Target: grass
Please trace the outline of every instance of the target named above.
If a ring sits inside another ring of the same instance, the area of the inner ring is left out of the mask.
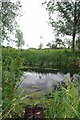
[[[9,48],[8,51],[11,51],[12,53],[12,55],[11,55],[13,59],[16,57],[18,56],[16,55],[20,55],[21,58],[23,58],[23,65],[26,66],[33,66],[42,67],[47,68],[45,67],[52,68],[58,68],[62,67],[61,68],[63,67],[68,68],[66,67],[71,67],[76,68],[74,67],[78,68],[79,64],[80,56],[80,51],[78,50],[74,51],[74,52],[70,50],[62,49],[64,50],[58,50],[58,49],[56,50],[52,49],[54,50],[49,49],[51,50],[47,49],[41,50],[34,49],[22,50],[18,50]],[[4,48],[3,51],[4,54],[6,54],[6,56],[11,56],[5,51],[7,51],[7,48]],[[18,54],[19,53],[21,54]]]
[[[53,68],[51,67],[56,68],[57,66],[57,68],[61,67],[65,66],[63,67],[68,67],[75,66],[73,67],[77,66],[76,63],[77,59],[80,58],[80,56],[79,51],[77,51],[73,53],[73,51],[67,50],[68,51],[64,50],[25,50],[27,51],[22,51],[22,54],[21,55],[24,59],[25,60],[24,65],[28,66],[27,65],[45,67],[49,67]]]
[[[68,83],[66,88],[62,86],[61,85],[61,90],[52,90],[48,91],[47,95],[46,93],[38,92],[31,94],[29,96],[27,95],[28,98],[26,98],[26,96],[19,95],[21,96],[19,96],[15,99],[13,99],[12,104],[9,111],[5,115],[5,117],[11,117],[9,116],[15,117],[13,116],[18,117],[23,117],[24,113],[24,111],[25,107],[29,104],[33,106],[33,108],[36,104],[41,103],[45,109],[44,112],[44,117],[47,118],[76,118],[80,119],[80,114],[78,109],[79,103],[78,88],[78,83]]]
[[[67,67],[71,68],[69,67],[77,68],[78,70],[80,69],[79,66],[80,55],[80,51],[76,51],[74,52],[70,50],[35,50],[31,49],[25,50],[18,50],[10,48],[3,48],[2,51],[3,52],[2,57],[2,77],[3,83],[2,81],[3,89],[2,94],[4,95],[2,96],[3,102],[3,118],[22,117],[24,113],[24,106],[26,106],[28,104],[32,104],[32,106],[33,106],[38,103],[42,103],[46,109],[45,108],[44,116],[47,118],[75,118],[75,117],[79,118],[80,114],[78,110],[78,84],[76,83],[70,83],[67,88],[67,89],[63,87],[62,88],[60,91],[53,91],[55,90],[49,91],[49,96],[47,96],[43,93],[44,94],[40,93],[31,94],[30,97],[26,98],[26,96],[16,94],[18,87],[17,89],[17,85],[20,81],[20,78],[22,74],[21,68],[22,68],[25,66],[45,68],[50,68],[55,69],[53,68]],[[38,97],[35,97],[36,96]]]
[[[46,117],[53,118],[77,118],[75,117],[80,118],[80,114],[78,110],[78,103],[79,105],[78,96],[78,86],[72,83],[69,84],[67,89],[63,87],[62,86],[62,90],[60,91],[54,91],[56,92],[52,91],[51,94],[51,99],[48,99],[47,103],[47,107],[48,109],[46,113]]]

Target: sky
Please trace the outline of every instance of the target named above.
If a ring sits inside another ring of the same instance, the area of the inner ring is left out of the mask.
[[[20,29],[21,29],[23,33],[23,37],[25,42],[25,44],[24,48],[27,48],[29,45],[29,48],[38,48],[40,43],[44,44],[43,45],[43,48],[45,48],[47,43],[49,42],[53,42],[52,41],[54,38],[54,33],[53,35],[51,26],[49,26],[47,22],[48,22],[48,13],[45,9],[41,4],[44,0],[20,0],[22,5],[23,16],[21,17],[19,21]]]

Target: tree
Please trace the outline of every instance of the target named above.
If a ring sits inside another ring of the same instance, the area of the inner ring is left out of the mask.
[[[64,41],[63,43],[62,39],[56,38],[55,45],[56,46],[58,47],[56,48],[64,48],[65,46]]]
[[[43,45],[44,44],[40,43],[39,48],[40,49],[42,49]]]
[[[50,2],[44,1],[46,2],[42,4],[46,4],[46,10],[48,11],[49,15],[49,22],[51,25],[53,29],[57,34],[57,36],[61,35],[65,36],[63,35],[67,35],[72,36],[72,48],[74,51],[75,45],[75,41],[78,36],[79,33],[80,35],[80,2],[79,0],[75,0],[75,2],[71,1],[73,0],[68,0],[68,2],[66,2],[63,0],[63,2],[57,2],[50,0],[48,1]],[[55,11],[57,15],[58,16],[56,20],[53,18],[55,18],[54,15]]]
[[[79,50],[80,48],[80,35],[76,41],[76,45]]]
[[[2,5],[0,13],[1,13],[2,23],[2,29],[1,27],[2,33],[2,41],[0,42],[3,42],[5,40],[10,41],[11,39],[10,40],[10,35],[16,33],[14,32],[18,26],[16,19],[16,17],[20,15],[20,13],[21,5],[19,1],[15,3],[13,2],[11,2],[11,0],[8,2],[2,2]]]
[[[17,38],[17,40],[15,41],[18,48],[23,47],[21,46],[25,44],[25,43],[23,39],[23,35],[22,31],[18,29],[19,30],[16,30],[15,38]]]
[[[57,46],[53,40],[51,44],[50,42],[45,46],[47,46],[52,49],[56,49],[57,47]]]
[[[50,48],[52,48],[52,44],[50,42],[45,45],[48,46]]]
[[[72,43],[70,39],[66,39],[65,43],[66,43],[67,48],[70,49],[72,47]]]
[[[64,48],[65,46],[64,42],[60,39],[58,38],[57,37],[55,41],[52,41],[52,43],[49,42],[47,45],[49,48],[54,49],[60,48]]]

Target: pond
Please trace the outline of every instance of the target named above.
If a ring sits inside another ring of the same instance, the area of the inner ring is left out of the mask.
[[[19,87],[19,88],[22,92],[23,89],[23,93],[26,94],[26,93],[29,94],[34,92],[38,92],[43,91],[45,92],[52,89],[56,89],[57,87],[57,90],[60,86],[61,85],[67,83],[65,82],[70,82],[72,80],[73,82],[78,81],[79,77],[80,76],[76,73],[72,74],[68,72],[69,73],[63,73],[59,71],[53,72],[52,73],[48,71],[49,72],[44,73],[46,72],[41,73],[41,72],[30,71],[32,72],[29,71],[25,71],[27,72],[23,72],[23,76],[21,78],[22,82]]]

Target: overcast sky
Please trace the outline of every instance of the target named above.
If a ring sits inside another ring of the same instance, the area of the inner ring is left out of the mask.
[[[54,39],[54,35],[53,35],[51,26],[49,26],[47,22],[48,22],[48,14],[44,7],[40,4],[45,0],[20,0],[23,8],[23,13],[24,13],[22,17],[21,17],[19,22],[20,26],[20,28],[22,31],[24,36],[25,44],[25,49],[27,44],[30,46],[28,47],[34,47],[38,48],[38,47],[41,42],[43,43],[43,47],[47,47],[46,46],[47,43],[52,41]]]

